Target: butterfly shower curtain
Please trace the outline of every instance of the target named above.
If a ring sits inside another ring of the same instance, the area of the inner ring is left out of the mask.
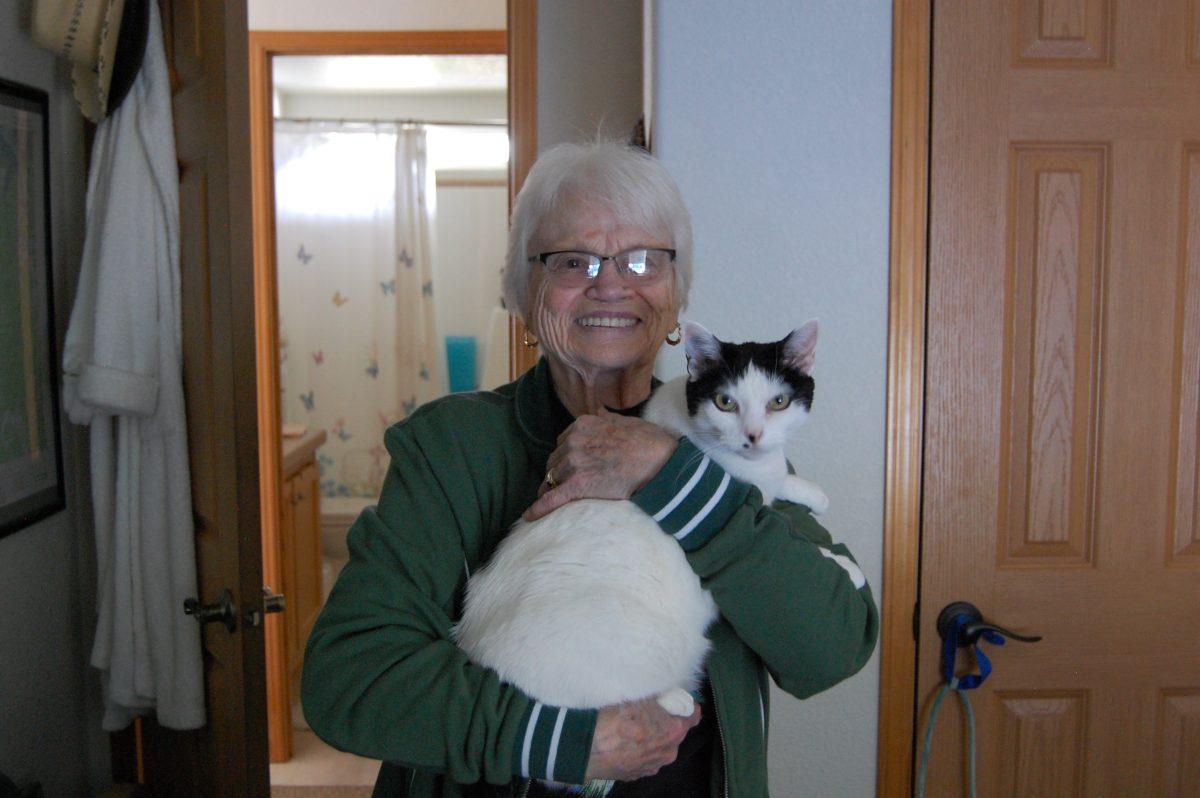
[[[382,443],[384,429],[445,391],[440,341],[434,310],[434,227],[436,216],[435,176],[427,167],[424,128],[389,124],[275,121],[275,173],[282,408],[284,422],[327,431],[327,441],[318,452],[323,496],[378,496],[389,459]]]

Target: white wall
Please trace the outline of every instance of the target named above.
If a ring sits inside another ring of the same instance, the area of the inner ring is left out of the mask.
[[[343,0],[248,0],[249,29],[306,30],[371,30],[502,29],[506,27],[506,0]]]
[[[642,110],[642,0],[586,0],[542,0],[537,9],[538,93],[537,144],[539,152],[559,142],[593,140],[599,131],[608,137],[626,139]]]
[[[84,437],[79,428],[63,423],[67,509],[0,540],[0,771],[21,786],[40,781],[47,796],[92,795],[110,783],[108,737],[101,730],[98,674],[87,665],[94,613],[95,571]],[[29,37],[29,0],[0,0],[0,78],[41,88],[50,94],[51,228],[58,353],[73,297],[82,242],[85,173],[82,118],[73,102],[69,73],[51,53],[36,46]]]
[[[879,599],[883,508],[890,105],[891,3],[886,0],[757,0],[732,4],[723,0],[660,0],[655,5],[655,149],[679,183],[693,215],[696,246],[696,278],[687,315],[729,339],[775,340],[808,317],[820,317],[822,327],[814,375],[817,386],[812,416],[791,456],[800,473],[822,484],[832,501],[825,525],[855,553]],[[873,796],[875,779],[879,655],[860,674],[826,693],[801,703],[777,690],[772,697],[771,790],[779,796]],[[683,367],[667,354],[674,375]]]

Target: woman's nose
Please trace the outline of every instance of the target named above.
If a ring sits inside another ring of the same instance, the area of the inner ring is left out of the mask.
[[[613,259],[607,259],[600,264],[599,272],[596,277],[590,281],[589,288],[596,296],[602,297],[621,296],[628,292],[629,288],[624,277],[619,271],[617,264]]]

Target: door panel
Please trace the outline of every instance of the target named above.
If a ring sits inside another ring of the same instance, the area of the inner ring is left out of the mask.
[[[976,713],[980,795],[1196,795],[1200,716],[1200,534],[1197,527],[1200,342],[1200,95],[1195,0],[1155,0],[1117,8],[1110,0],[983,3],[935,2],[933,32],[926,424],[918,679],[923,723],[939,679],[935,620],[951,600],[972,600],[989,620],[1045,639],[994,650],[995,673],[972,697]],[[962,724],[942,719],[928,782],[930,795],[960,794],[965,777]]]
[[[1176,311],[1182,325],[1177,335],[1179,343],[1178,357],[1175,366],[1178,402],[1173,418],[1176,425],[1171,511],[1171,532],[1168,536],[1167,557],[1170,564],[1183,567],[1196,567],[1200,560],[1200,450],[1197,443],[1200,438],[1200,381],[1196,380],[1193,365],[1200,361],[1200,142],[1185,146],[1181,193],[1181,253],[1177,293],[1181,307]]]

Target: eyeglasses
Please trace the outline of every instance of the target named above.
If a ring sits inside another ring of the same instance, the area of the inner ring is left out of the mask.
[[[559,251],[543,253],[530,257],[530,261],[541,261],[549,278],[559,284],[581,286],[598,277],[604,262],[613,260],[619,275],[631,278],[639,282],[649,282],[668,272],[676,257],[676,250],[661,248],[636,248],[613,255],[606,256],[584,251]]]

